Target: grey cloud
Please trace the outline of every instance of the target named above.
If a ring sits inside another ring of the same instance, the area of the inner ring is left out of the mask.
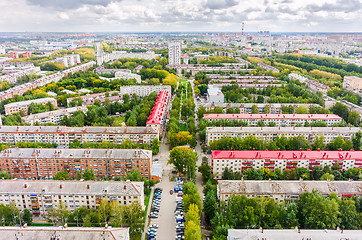
[[[207,0],[205,7],[209,8],[210,9],[224,9],[232,7],[238,4],[238,2],[234,0]]]
[[[327,11],[328,12],[346,12],[346,13],[359,11],[362,7],[362,3],[358,0],[350,0],[346,2],[345,0],[339,0],[334,4],[330,3],[326,3],[320,6],[315,4],[314,4],[307,6],[306,7],[307,10],[313,12]]]
[[[43,7],[47,7],[63,9],[75,9],[81,7],[85,5],[104,6],[106,6],[112,2],[115,2],[115,0],[30,0],[26,0],[29,4],[36,5]],[[116,1],[120,2],[122,0],[116,0]]]

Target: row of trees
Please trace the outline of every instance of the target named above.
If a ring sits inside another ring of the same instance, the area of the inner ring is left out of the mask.
[[[356,181],[362,180],[362,173],[361,169],[357,168],[351,168],[348,170],[341,170],[341,169],[338,163],[335,163],[331,169],[329,166],[322,167],[320,166],[316,166],[310,171],[306,168],[300,168],[286,169],[282,170],[280,169],[276,169],[272,171],[268,168],[262,168],[256,169],[252,168],[246,169],[242,171],[234,171],[230,168],[225,168],[222,174],[222,180],[240,180],[242,177],[246,180],[270,180],[268,179],[277,180],[298,180],[301,178],[305,180],[336,180],[340,181],[345,180],[352,179]],[[206,165],[201,165],[198,170],[204,175],[209,177],[203,179],[205,180],[213,179],[211,175],[206,175],[207,171]]]
[[[186,179],[189,180],[195,181],[196,177],[196,163],[198,158],[198,154],[191,148],[183,146],[179,147],[175,147],[170,151],[168,164],[173,164],[176,170],[181,173],[185,173],[186,175]]]
[[[169,122],[167,127],[168,133],[167,132],[168,143],[171,148],[178,146],[189,145],[192,147],[196,146],[196,127],[194,115],[194,104],[192,96],[192,89],[188,89],[186,96],[186,89],[183,87],[181,87],[176,90],[176,96],[172,103],[172,109],[170,113],[170,117]],[[184,99],[181,104],[181,96],[187,97],[187,99]],[[183,120],[181,121],[180,116]]]
[[[360,118],[360,114],[357,112],[353,110],[354,111],[349,111],[348,107],[345,105],[339,102],[335,102],[337,103],[331,108],[329,109],[335,114],[336,114],[342,118],[343,118],[343,120],[352,125],[356,126],[360,126],[361,119]]]
[[[309,71],[315,70],[315,69],[332,73],[337,74],[343,77],[347,75],[355,75],[362,74],[362,67],[360,67],[355,64],[350,64],[338,59],[307,55],[291,54],[277,54],[276,56],[278,61],[283,63],[293,65],[305,69]]]
[[[324,142],[324,135],[316,136],[312,145],[310,145],[304,136],[299,136],[287,138],[283,135],[281,137],[277,137],[269,142],[259,139],[254,136],[249,136],[244,138],[238,137],[231,138],[229,137],[224,137],[218,140],[210,142],[210,150],[228,150],[232,149],[237,150],[266,150],[264,149],[273,150],[300,150],[298,149],[306,150],[310,149],[315,150],[322,150],[326,149],[332,151],[336,151],[340,149],[347,151],[353,149],[359,151],[361,147],[362,136],[362,132],[358,132],[352,136],[352,140],[344,140],[340,135],[336,138],[330,143],[326,145]]]
[[[140,234],[144,223],[144,211],[138,202],[134,202],[129,205],[121,205],[116,201],[104,198],[97,207],[97,209],[90,209],[86,207],[81,207],[72,212],[68,209],[66,203],[60,201],[57,207],[47,209],[46,219],[55,225],[59,223],[63,225],[66,223],[69,225],[88,227],[100,227],[108,224],[114,227],[129,227],[129,233],[132,238]]]
[[[202,205],[201,198],[198,192],[198,190],[195,184],[191,182],[188,182],[184,184],[183,189],[184,194],[183,198],[184,206],[184,212],[186,213],[185,220],[185,240],[201,240],[200,216],[200,210],[202,209]]]
[[[339,226],[343,229],[360,229],[362,224],[361,219],[361,203],[358,198],[348,199],[339,199],[336,194],[331,194],[327,198],[315,191],[303,193],[297,203],[293,202],[288,203],[284,202],[280,203],[276,200],[267,196],[248,198],[245,195],[229,197],[227,204],[222,201],[218,206],[213,199],[215,194],[214,190],[210,190],[206,193],[205,202],[205,214],[210,221],[213,229],[213,237],[217,240],[226,239],[227,233],[227,229],[234,228],[241,229],[261,227],[265,229],[288,229],[296,227],[311,229],[335,229]],[[217,209],[213,212],[207,210],[212,208]]]
[[[362,98],[360,95],[348,90],[347,90],[344,88],[333,87],[332,89],[327,92],[327,95],[335,99],[340,100],[345,100],[352,103],[356,105],[360,105]]]

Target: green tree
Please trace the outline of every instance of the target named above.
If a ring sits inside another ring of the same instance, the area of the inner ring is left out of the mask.
[[[311,193],[307,192],[300,195],[300,199],[298,203],[298,207],[300,215],[299,221],[303,227],[311,229],[334,229],[339,225],[340,221],[339,214],[340,216],[339,208],[338,204],[335,199],[330,199],[326,198],[314,190]]]
[[[83,179],[86,180],[94,180],[95,178],[95,174],[93,169],[90,169],[86,168],[83,173]]]
[[[22,216],[22,220],[29,225],[32,223],[32,214],[29,209],[24,209]]]
[[[126,177],[125,175],[125,179],[132,181],[142,181],[142,177],[140,171],[137,169],[131,169],[131,171],[127,172]]]
[[[6,173],[8,172],[2,170],[1,172],[0,170],[0,179],[11,179],[12,178],[10,173]]]
[[[352,138],[353,148],[355,151],[359,151],[361,149],[362,143],[362,132],[360,131],[359,131],[353,135]]]
[[[207,193],[205,197],[203,209],[204,207],[204,209],[206,220],[209,221],[214,218],[217,207],[217,203],[216,196],[215,192],[212,190],[208,192]]]
[[[351,111],[350,113],[349,111],[348,118],[347,122],[354,125],[355,126],[359,126],[360,124],[360,115],[359,113],[355,111]]]
[[[202,174],[203,178],[203,181],[206,183],[211,177],[211,166],[206,163],[202,163],[202,164],[203,165],[199,166],[198,171]]]
[[[259,113],[257,106],[254,104],[253,106],[252,104],[251,112],[252,114],[256,114]]]
[[[62,225],[64,225],[67,221],[69,216],[71,215],[71,211],[69,210],[67,210],[67,206],[63,201],[59,201],[58,208],[57,206],[56,213],[57,215],[59,220],[60,220]]]
[[[339,206],[340,208],[341,218],[341,222],[340,227],[343,229],[358,229],[358,214],[356,208],[355,202],[353,200],[347,199],[342,199]]]
[[[337,102],[331,109],[331,111],[335,114],[336,114],[341,117],[347,122],[348,122],[349,111],[348,107],[343,104],[339,102]]]
[[[326,173],[322,175],[320,179],[321,180],[334,180],[334,175],[329,173]]]
[[[319,150],[317,149],[324,150],[325,146],[324,140],[324,136],[322,135],[318,136],[316,136],[314,140],[314,143],[312,144],[313,148],[313,150]]]
[[[159,153],[160,147],[160,142],[158,138],[155,138],[152,142],[152,154],[154,155],[158,153]]]
[[[54,177],[55,180],[69,180],[68,172],[66,171],[60,171],[59,173],[58,171]]]
[[[125,224],[129,227],[129,232],[131,239],[142,231],[142,229],[144,221],[144,210],[142,210],[142,206],[137,202],[132,202],[132,204],[124,207],[124,220]]]

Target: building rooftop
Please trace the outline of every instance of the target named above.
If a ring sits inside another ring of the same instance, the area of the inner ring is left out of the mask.
[[[161,124],[161,123],[165,109],[167,104],[169,93],[169,91],[165,90],[161,91],[160,91],[153,107],[147,120],[146,124]]]
[[[17,134],[24,133],[28,134],[31,133],[33,134],[38,133],[46,133],[51,134],[55,133],[62,134],[93,134],[97,133],[102,134],[157,134],[157,130],[151,127],[102,127],[98,126],[94,127],[78,127],[56,126],[0,126],[0,134],[9,133],[19,133]]]
[[[52,116],[56,116],[68,114],[71,114],[77,111],[82,111],[84,112],[88,110],[87,107],[83,106],[78,106],[76,107],[68,108],[52,111],[40,113],[28,115],[23,117],[22,120],[26,122],[29,121],[36,119],[40,119]]]
[[[256,107],[258,108],[262,108],[266,106],[267,105],[274,108],[281,108],[284,106],[294,106],[292,107],[308,106],[306,107],[313,106],[320,107],[320,105],[316,104],[305,104],[285,103],[226,103],[214,102],[216,103],[211,102],[207,102],[202,105],[206,108],[208,108],[218,106],[224,108],[229,108],[227,107],[236,108],[250,108],[254,105],[258,106]]]
[[[207,127],[207,133],[222,133],[226,134],[231,133],[243,134],[241,133],[256,134],[276,134],[280,135],[285,134],[297,134],[295,133],[304,134],[312,134],[316,135],[321,134],[333,134],[331,135],[339,134],[343,135],[344,133],[349,135],[362,130],[358,127]]]
[[[257,119],[261,120],[266,119],[293,119],[298,120],[296,119],[315,120],[342,120],[342,118],[337,115],[333,114],[204,114],[204,119],[217,119],[215,120],[222,119]]]
[[[60,227],[28,227],[24,228],[16,227],[0,227],[0,234],[3,239],[36,240],[52,239],[61,240],[129,240],[129,228],[107,228],[81,227],[66,227],[68,228]]]
[[[5,157],[9,159],[24,159],[37,157],[37,159],[49,158],[70,159],[68,160],[75,159],[77,160],[82,159],[92,159],[96,158],[101,159],[108,159],[112,158],[117,159],[129,159],[133,160],[140,159],[152,159],[152,151],[148,150],[140,149],[66,149],[44,148],[39,149],[35,148],[10,148],[12,149],[7,149],[0,152],[0,156]]]
[[[327,195],[325,194],[336,193],[341,194],[346,196],[357,195],[362,196],[362,183],[358,181],[306,181],[302,180],[298,181],[284,181],[280,180],[276,181],[272,180],[218,180],[218,194],[240,194],[263,195],[282,194],[299,195],[307,191],[317,190],[320,194]]]
[[[143,195],[144,182],[118,181],[65,181],[43,180],[38,180],[34,181],[30,180],[0,180],[1,187],[0,190],[0,194],[14,193],[29,194],[65,194],[100,195],[122,195],[127,196],[131,195],[135,196],[139,195]]]
[[[319,160],[347,160],[349,159],[362,160],[362,151],[356,151],[352,150],[348,151],[270,151],[266,150],[262,151],[255,151],[251,150],[241,151],[225,151],[213,150],[211,155],[213,159],[281,159],[300,160],[304,159]]]
[[[51,101],[55,101],[55,99],[53,98],[42,98],[38,99],[31,100],[16,102],[10,103],[5,105],[4,107],[13,107],[17,106],[30,105],[31,103],[38,104],[46,103],[50,101],[51,103]]]
[[[343,232],[339,230],[317,230],[301,229],[299,233],[297,229],[265,229],[262,231],[259,229],[228,229],[228,240],[254,240],[258,239],[277,240],[288,240],[293,239],[298,240],[302,239],[325,240],[340,240],[342,239],[357,240],[361,239],[362,231],[360,230],[344,230]]]

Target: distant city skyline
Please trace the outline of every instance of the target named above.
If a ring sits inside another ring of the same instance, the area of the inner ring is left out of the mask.
[[[12,2],[0,0],[0,7],[2,11],[0,18],[1,32],[241,32],[241,22],[245,22],[245,32],[269,31],[276,32],[362,32],[360,16],[362,12],[362,2],[358,0],[322,0],[318,1],[310,0],[299,1],[295,0],[256,0],[252,1],[222,0],[186,0],[182,1],[162,0],[81,0],[72,1],[68,0],[59,1],[55,0],[17,0]]]

